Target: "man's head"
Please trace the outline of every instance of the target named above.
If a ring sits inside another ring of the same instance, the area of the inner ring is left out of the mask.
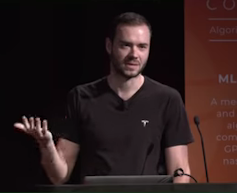
[[[150,47],[150,43],[152,31],[151,30],[151,26],[147,20],[142,16],[136,13],[128,12],[129,13],[124,13],[115,18],[110,28],[108,36],[106,39],[106,50],[110,56],[111,62],[111,70],[112,72],[129,79],[138,76],[143,70],[146,65],[148,59]]]

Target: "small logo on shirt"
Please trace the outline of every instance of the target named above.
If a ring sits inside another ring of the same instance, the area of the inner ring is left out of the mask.
[[[141,120],[142,124],[143,122],[143,127],[147,127],[145,126],[150,122],[147,120]]]

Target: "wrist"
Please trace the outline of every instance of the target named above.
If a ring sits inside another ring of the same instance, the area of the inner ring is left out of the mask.
[[[40,149],[46,149],[50,148],[54,146],[54,142],[51,138],[51,140],[46,140],[48,141],[42,140],[38,140],[38,142]]]
[[[183,176],[179,176],[175,177],[174,176],[173,183],[190,183],[190,177],[182,175]]]

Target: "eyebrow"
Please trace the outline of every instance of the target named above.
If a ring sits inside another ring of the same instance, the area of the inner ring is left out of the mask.
[[[132,45],[132,43],[130,42],[125,41],[121,40],[120,39],[120,43]],[[140,43],[137,45],[148,46],[148,43]]]

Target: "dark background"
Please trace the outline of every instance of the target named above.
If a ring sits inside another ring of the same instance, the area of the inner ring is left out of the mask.
[[[23,2],[8,1],[0,3],[0,27],[1,31],[0,46],[0,59],[2,80],[3,106],[1,143],[1,161],[3,161],[1,172],[2,184],[20,185],[49,183],[40,165],[40,156],[37,146],[32,138],[14,129],[13,123],[21,120],[22,115],[32,115],[48,119],[51,130],[56,130],[56,126],[64,116],[64,109],[66,96],[69,90],[77,85],[95,80],[104,76],[108,73],[108,57],[105,50],[105,37],[106,27],[113,17],[125,11],[133,11],[142,14],[150,21],[153,28],[153,34],[150,57],[144,74],[160,82],[168,85],[178,90],[184,100],[184,13],[183,0],[142,0],[138,1],[126,0],[98,0],[76,1],[35,1]],[[69,183],[77,182],[73,175]]]

